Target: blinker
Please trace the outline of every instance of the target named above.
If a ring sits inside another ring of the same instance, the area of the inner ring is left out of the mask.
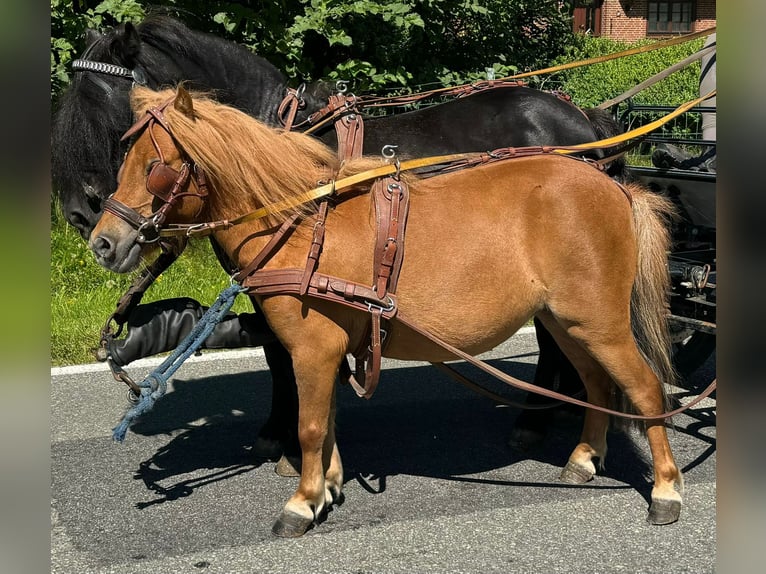
[[[163,163],[157,162],[152,166],[146,181],[146,187],[148,192],[165,202],[168,202],[174,185],[181,175],[181,173],[168,165]]]

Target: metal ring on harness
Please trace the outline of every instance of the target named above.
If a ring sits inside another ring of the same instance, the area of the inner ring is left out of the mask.
[[[394,180],[399,181],[400,177],[401,165],[400,161],[397,157],[397,151],[398,145],[385,144],[381,149],[381,154],[383,158],[389,161],[393,160],[393,163],[396,168],[395,173],[391,176]],[[391,191],[390,186],[389,187],[389,191]]]
[[[398,183],[399,175],[399,171],[400,165],[397,159],[396,161],[397,171],[392,177],[398,182],[389,183],[387,186],[387,190],[392,197],[396,189],[401,199],[404,194],[404,190],[401,184]],[[395,238],[390,238],[387,240],[395,242]]]
[[[378,309],[384,312],[389,312],[395,309],[396,305],[394,301],[391,297],[387,295],[384,301],[387,302],[386,306],[367,300],[365,302],[370,313],[374,309]]]

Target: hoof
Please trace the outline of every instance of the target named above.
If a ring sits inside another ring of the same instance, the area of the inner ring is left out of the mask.
[[[253,446],[252,452],[257,457],[269,460],[277,460],[282,454],[283,449],[280,442],[275,439],[258,436]]]
[[[516,427],[512,430],[508,441],[508,445],[515,450],[525,452],[539,445],[545,439],[545,432],[535,429]]]
[[[652,500],[647,519],[650,524],[657,525],[662,525],[674,523],[680,518],[681,502],[677,500],[668,500]]]
[[[283,454],[275,466],[275,473],[283,477],[299,477],[300,475],[301,462],[300,458],[294,457],[289,457]]]
[[[570,462],[568,462],[566,466],[563,468],[559,477],[560,481],[567,484],[583,484],[591,480],[595,474],[588,469],[580,465]]]
[[[272,527],[272,532],[275,536],[289,538],[294,538],[302,536],[311,527],[313,520],[291,512],[282,512],[280,516]]]

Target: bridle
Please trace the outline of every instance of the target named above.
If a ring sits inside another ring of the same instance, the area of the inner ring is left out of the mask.
[[[132,69],[119,65],[88,59],[90,55],[100,41],[96,41],[86,49],[81,58],[73,60],[71,66],[73,71],[88,71],[97,74],[119,77],[132,80],[133,84],[148,86],[148,80],[146,74],[138,66]],[[114,89],[96,75],[90,78],[105,91],[108,95],[112,95]]]
[[[201,211],[208,194],[208,189],[205,173],[185,154],[173,135],[169,125],[165,119],[163,111],[172,101],[172,100],[159,107],[151,107],[142,119],[137,122],[122,136],[121,141],[128,139],[146,129],[147,129],[159,158],[152,166],[146,180],[146,188],[149,193],[161,201],[162,205],[148,216],[141,215],[137,210],[118,201],[111,196],[105,200],[103,209],[121,219],[138,231],[137,243],[147,244],[157,242],[160,237],[160,229],[170,211],[180,198],[189,196],[201,198],[202,202]],[[186,158],[178,171],[165,162],[164,156],[152,130],[157,123],[169,134]],[[197,192],[188,190],[191,174],[195,174]],[[119,180],[125,164],[123,163],[117,176]]]

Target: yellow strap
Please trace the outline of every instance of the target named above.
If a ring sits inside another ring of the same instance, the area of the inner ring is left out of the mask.
[[[699,32],[679,36],[665,40],[615,53],[537,70],[498,78],[494,81],[502,81],[547,74],[565,70],[608,61],[619,58],[652,51],[695,40],[701,37],[705,37],[716,32],[716,26]],[[470,86],[472,84],[465,84],[461,86],[451,86],[408,95],[415,96],[429,94],[436,94],[462,87]],[[383,97],[366,99],[362,96],[359,103],[360,107],[373,102],[384,101],[388,98]]]
[[[526,77],[551,73],[559,71],[607,61],[618,58],[655,50],[694,40],[701,37],[705,37],[717,31],[715,27],[695,33],[681,36],[612,54],[569,63],[534,71],[499,78],[498,80],[516,79]]]
[[[446,163],[454,161],[479,157],[483,153],[461,153],[408,160],[395,164],[387,164],[371,170],[364,171],[342,179],[325,184],[303,193],[291,200],[274,203],[229,221],[230,226],[272,215],[303,203],[307,203],[332,194],[339,190],[351,187],[357,184],[395,173]],[[705,95],[681,105],[672,112],[646,125],[614,137],[596,141],[568,146],[545,146],[551,153],[570,154],[584,150],[608,147],[645,135],[704,101],[716,95],[716,89]],[[190,228],[166,228],[160,231],[161,236],[172,236],[181,234],[195,235],[194,226]],[[204,224],[200,224],[200,234],[211,231],[204,228]]]
[[[398,167],[393,164],[384,165],[377,168],[356,174],[318,187],[303,193],[291,200],[274,203],[229,221],[229,226],[237,225],[244,222],[262,218],[275,214],[300,204],[307,203],[332,194],[337,190],[344,189],[365,181],[374,179],[400,171],[405,171],[477,156],[478,154],[452,154],[403,161]],[[195,235],[195,230],[191,229],[166,228],[160,231],[160,235],[167,236],[182,234]],[[209,230],[200,227],[200,233],[204,233]]]
[[[623,57],[656,50],[691,41],[701,37],[705,37],[716,32],[716,26],[696,33],[676,37],[639,47],[607,55],[569,63],[534,71],[498,78],[494,81],[502,81],[547,74],[592,64],[601,63]],[[348,110],[337,110],[332,113],[307,129],[304,133],[312,133],[324,125],[336,119]],[[430,91],[411,94],[409,96],[436,94],[472,85],[465,84],[460,86],[452,86],[436,89]],[[373,97],[367,98],[361,97],[358,104],[358,108],[364,108],[366,104],[384,101],[392,98],[380,97]]]
[[[669,121],[685,112],[704,101],[716,95],[716,90],[713,90],[706,95],[681,105],[673,111],[667,114],[661,118],[643,126],[611,138],[604,139],[599,141],[573,145],[564,150],[555,149],[554,152],[568,154],[578,150],[589,149],[612,146],[641,136],[653,131]]]

